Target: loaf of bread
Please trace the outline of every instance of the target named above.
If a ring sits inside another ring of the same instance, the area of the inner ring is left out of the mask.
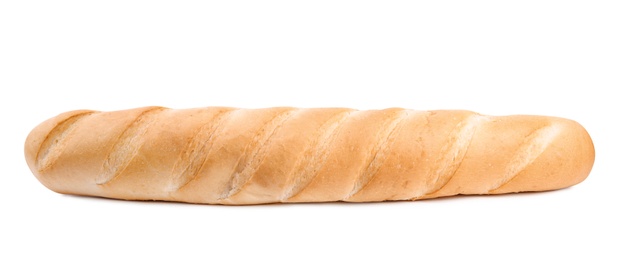
[[[487,116],[467,111],[450,110],[438,111],[420,111],[397,108],[361,111],[344,108],[287,108],[244,109],[216,107],[177,110],[160,107],[144,107],[129,110],[106,112],[80,110],[63,113],[40,124],[28,136],[25,145],[25,155],[28,166],[41,183],[52,190],[61,193],[134,200],[156,200],[211,204],[247,204],[338,201],[358,202],[425,199],[462,194],[495,194],[551,190],[572,186],[584,180],[590,172],[594,161],[594,147],[586,130],[576,122],[562,118],[520,115],[510,116]]]

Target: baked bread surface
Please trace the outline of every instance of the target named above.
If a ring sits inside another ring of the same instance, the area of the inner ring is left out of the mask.
[[[25,143],[25,155],[28,166],[40,182],[51,190],[61,193],[131,200],[157,200],[212,204],[248,204],[337,201],[360,202],[398,200],[416,200],[464,194],[494,194],[561,189],[582,182],[590,173],[595,157],[593,143],[585,129],[575,121],[554,117],[522,115],[504,116],[488,116],[461,110],[422,111],[397,108],[361,111],[347,108],[303,108],[281,107],[258,109],[243,109],[224,107],[173,109],[161,107],[143,107],[133,109],[108,112],[81,110],[66,112],[44,122],[32,130]]]

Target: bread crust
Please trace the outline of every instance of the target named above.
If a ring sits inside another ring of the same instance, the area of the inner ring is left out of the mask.
[[[81,110],[66,112],[44,122],[32,130],[25,143],[25,156],[27,164],[39,181],[49,189],[61,193],[131,200],[158,200],[210,204],[250,204],[339,201],[358,202],[425,199],[464,194],[496,194],[560,189],[581,183],[591,171],[595,156],[593,143],[586,130],[575,121],[554,117],[522,115],[504,116],[485,116],[470,111],[456,110],[421,111],[398,108],[360,111],[347,108],[304,108],[281,107],[258,109],[242,109],[223,107],[184,109],[171,109],[160,107],[144,107],[108,112]]]

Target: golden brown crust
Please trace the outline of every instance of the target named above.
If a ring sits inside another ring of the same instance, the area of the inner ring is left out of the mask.
[[[593,143],[584,128],[574,121],[560,118],[536,116],[512,116],[494,117],[481,115],[468,111],[420,111],[397,108],[362,111],[344,108],[290,108],[244,109],[217,107],[177,110],[159,107],[144,107],[129,110],[106,112],[83,110],[68,112],[43,122],[30,133],[25,143],[25,158],[32,172],[49,189],[63,193],[135,200],[160,200],[215,204],[245,204],[338,201],[359,202],[393,200],[414,200],[466,194],[492,194],[559,189],[577,184],[588,176],[594,161]]]

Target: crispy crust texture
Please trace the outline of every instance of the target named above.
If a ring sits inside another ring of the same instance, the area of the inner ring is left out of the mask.
[[[340,201],[365,202],[396,200],[415,200],[467,194],[496,194],[560,189],[580,183],[589,175],[594,162],[595,154],[592,140],[584,128],[575,121],[553,117],[520,115],[508,116],[488,116],[461,110],[422,111],[397,108],[361,111],[345,108],[301,108],[282,107],[259,109],[242,109],[223,107],[211,107],[179,110],[160,107],[144,107],[127,110],[106,112],[83,110],[67,112],[45,121],[31,131],[25,143],[26,162],[39,181],[51,190],[61,193],[131,200],[158,200],[208,204],[251,204]]]

